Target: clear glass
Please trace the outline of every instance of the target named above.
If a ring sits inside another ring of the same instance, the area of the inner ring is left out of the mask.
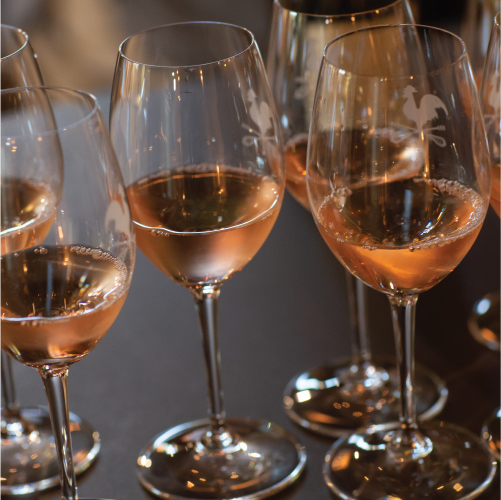
[[[8,222],[10,229],[1,233],[1,281],[1,345],[4,352],[25,365],[33,367],[40,373],[45,386],[57,455],[62,496],[66,500],[77,500],[77,493],[67,397],[67,378],[69,366],[86,355],[97,345],[117,316],[128,292],[135,258],[135,236],[123,181],[105,124],[94,97],[83,92],[45,87],[26,87],[1,91],[1,146],[2,168],[2,223]]]
[[[489,44],[486,54],[480,93],[481,105],[483,110],[492,168],[492,183],[490,197],[490,204],[499,217],[501,213],[501,188],[500,181],[501,145],[501,100],[500,96],[501,80],[501,12],[498,12],[495,16],[492,26]],[[468,325],[471,333],[482,344],[495,351],[500,352],[500,292],[499,290],[487,294],[475,304],[474,308],[468,320]],[[498,457],[500,456],[500,443],[501,411],[499,407],[486,422],[482,430],[482,435],[488,442]]]
[[[217,305],[221,286],[252,259],[271,231],[282,203],[285,182],[283,154],[278,121],[260,54],[252,33],[240,27],[219,23],[182,23],[153,28],[132,36],[121,44],[113,85],[110,120],[111,135],[123,171],[140,249],[168,277],[192,292],[200,323],[208,384],[209,418],[179,425],[154,438],[140,453],[137,472],[140,482],[150,492],[164,498],[201,498],[205,499],[262,498],[278,492],[297,479],[305,464],[305,450],[295,439],[274,423],[243,418],[226,418],[223,400],[217,330]]]
[[[407,0],[351,0],[343,2],[330,2],[298,0],[275,0],[267,59],[267,71],[280,119],[285,144],[286,186],[292,196],[306,209],[310,209],[306,189],[306,159],[308,134],[315,89],[324,46],[335,37],[352,30],[373,25],[410,23],[413,19]],[[338,437],[348,431],[374,425],[383,426],[398,419],[400,386],[394,357],[372,356],[368,327],[365,285],[346,272],[347,290],[350,307],[352,354],[350,359],[341,359],[312,368],[294,377],[285,388],[284,403],[287,414],[296,423],[316,433],[333,437]],[[448,393],[443,381],[424,367],[418,366],[416,370],[417,411],[422,419],[432,418],[444,408]]]
[[[498,0],[466,0],[463,11],[463,17],[461,21],[460,35],[466,45],[477,85],[480,88],[484,63],[488,48],[492,25],[495,16],[500,7]]]
[[[329,488],[343,499],[369,500],[395,498],[469,499],[478,496],[492,480],[497,468],[497,461],[484,441],[466,430],[444,422],[418,422],[415,403],[414,348],[415,316],[418,296],[445,278],[466,255],[480,230],[489,205],[490,165],[485,130],[476,87],[463,42],[451,33],[437,29],[412,25],[370,27],[340,36],[327,45],[321,67],[310,129],[307,175],[308,196],[319,232],[340,262],[356,277],[388,297],[393,320],[401,397],[400,419],[392,429],[370,429],[356,431],[336,440],[326,457],[324,475]]]
[[[58,464],[48,409],[42,406],[20,406],[16,396],[12,365],[12,359],[2,351],[2,399],[1,422],[1,494],[26,494],[44,490],[56,486],[59,482]],[[1,25],[1,89],[17,87],[44,85],[36,57],[25,31],[11,26]],[[78,474],[85,471],[92,463],[98,455],[100,448],[99,434],[84,420],[72,413],[70,416],[75,457],[75,469]],[[21,247],[32,246],[42,242],[42,236],[35,231],[32,236],[21,243]],[[1,231],[2,238],[12,232],[12,221],[2,218]],[[2,208],[11,193],[8,185],[2,182],[1,189]],[[55,179],[61,166],[56,163],[51,168]],[[4,250],[2,239],[2,255]]]

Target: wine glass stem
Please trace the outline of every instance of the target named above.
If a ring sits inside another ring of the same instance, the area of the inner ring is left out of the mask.
[[[15,388],[12,369],[12,359],[2,350],[1,361],[1,370],[2,388],[3,410],[6,410],[12,417],[14,413],[18,413],[18,404],[16,399]]]
[[[411,429],[417,428],[417,421],[416,408],[414,394],[414,348],[415,320],[416,306],[418,295],[411,295],[407,296],[397,295],[389,296],[395,338],[397,366],[399,377],[401,404],[401,412],[400,419],[404,427]]]
[[[65,367],[57,370],[39,370],[43,380],[47,397],[51,421],[59,463],[62,495],[63,500],[78,500],[72,450],[69,420],[68,397],[67,390],[68,368]]]
[[[197,288],[191,290],[195,298],[196,305],[202,336],[202,340],[208,385],[209,405],[209,416],[212,428],[215,433],[222,430],[225,422],[225,413],[223,405],[223,394],[221,382],[220,365],[220,354],[218,344],[218,336],[217,332],[218,320],[218,301],[220,290],[218,286],[206,286]]]
[[[371,361],[372,354],[371,351],[367,323],[367,308],[366,301],[367,289],[364,284],[350,273],[346,270],[346,275],[350,313],[350,317],[352,332],[352,361],[354,365],[360,366]]]

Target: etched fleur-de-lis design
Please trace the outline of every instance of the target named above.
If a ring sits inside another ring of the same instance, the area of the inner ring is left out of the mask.
[[[419,102],[419,106],[417,105],[413,94],[418,91],[412,85],[408,85],[403,91],[403,95],[406,100],[403,106],[402,111],[406,118],[415,123],[416,127],[407,127],[410,131],[418,133],[423,133],[439,146],[444,147],[446,143],[445,139],[433,133],[435,131],[441,131],[446,129],[443,125],[432,127],[424,127],[429,122],[431,122],[439,117],[438,110],[442,109],[448,117],[448,111],[442,100],[438,97],[432,94],[426,94],[422,96]]]
[[[266,101],[259,102],[255,93],[251,88],[247,93],[247,102],[249,103],[248,114],[251,121],[251,124],[242,123],[242,127],[247,130],[248,130],[249,134],[243,137],[242,141],[244,145],[249,146],[253,145],[256,140],[266,141],[274,138],[273,123],[273,115],[269,105]]]

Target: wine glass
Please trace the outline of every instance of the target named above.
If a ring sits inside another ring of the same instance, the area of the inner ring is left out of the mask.
[[[492,27],[490,39],[486,55],[480,92],[480,97],[486,128],[492,167],[492,182],[490,198],[490,202],[497,215],[501,216],[500,175],[501,151],[501,99],[500,95],[501,81],[501,11],[495,15]],[[500,320],[499,297],[499,290],[488,294],[475,304],[474,309],[469,318],[468,325],[474,337],[489,348],[499,352],[500,348]],[[501,411],[499,407],[485,423],[482,429],[482,435],[488,442],[499,458],[500,452],[500,441]]]
[[[453,34],[435,28],[410,25],[372,27],[341,35],[325,47],[312,116],[307,161],[307,188],[313,215],[321,235],[340,262],[356,277],[388,297],[394,326],[401,397],[401,416],[392,429],[361,429],[338,439],[329,450],[324,463],[324,476],[329,488],[343,499],[472,499],[485,490],[495,474],[497,462],[485,442],[465,429],[443,422],[417,422],[414,393],[414,340],[416,305],[419,294],[433,287],[454,269],[472,246],[482,225],[488,206],[490,183],[490,164],[484,126],[475,83],[463,42]],[[406,179],[392,173],[404,156],[420,158],[421,168]]]
[[[306,154],[311,112],[323,48],[335,36],[359,28],[374,25],[409,23],[414,21],[407,0],[350,0],[343,2],[324,2],[317,0],[275,0],[267,60],[267,70],[280,118],[285,144],[286,186],[294,198],[306,209],[310,209],[306,189]],[[383,426],[398,419],[399,409],[399,387],[395,358],[372,355],[369,340],[366,286],[346,271],[348,299],[350,308],[352,359],[342,359],[309,369],[293,377],[286,386],[284,393],[284,405],[287,413],[294,422],[316,433],[337,438],[346,432],[371,425]],[[442,410],[447,399],[448,392],[443,381],[424,367],[418,366],[416,370],[417,411],[422,419],[431,418]],[[403,157],[394,170],[402,176],[412,175],[413,170],[420,167],[418,159]]]
[[[208,384],[209,418],[179,425],[160,434],[145,446],[138,459],[138,478],[145,489],[163,498],[258,499],[276,493],[294,481],[305,465],[305,449],[290,435],[274,423],[243,418],[226,418],[223,402],[217,332],[217,307],[221,286],[251,260],[267,238],[279,213],[285,185],[283,155],[278,121],[259,50],[252,34],[241,27],[220,23],[196,22],[162,26],[143,31],[125,40],[120,47],[112,91],[110,122],[111,135],[124,175],[139,246],[146,256],[168,277],[190,291],[194,298],[201,329]]]
[[[466,45],[477,85],[480,89],[485,58],[487,53],[493,20],[496,13],[499,8],[499,0],[466,0],[460,28],[460,35]]]
[[[2,195],[2,220],[20,218],[20,204],[25,204],[22,224],[13,230],[2,234],[1,277],[1,344],[4,351],[25,365],[33,367],[40,373],[46,390],[58,460],[63,499],[73,500],[77,498],[67,397],[67,378],[69,366],[89,353],[99,342],[118,315],[128,291],[135,257],[135,238],[123,181],[105,124],[95,98],[89,94],[73,90],[43,87],[25,87],[1,91],[2,185],[10,186]],[[44,243],[31,245],[18,244],[34,233]]]
[[[26,494],[51,488],[59,483],[59,471],[48,410],[44,407],[20,407],[17,400],[12,369],[12,359],[2,351],[2,395],[3,401],[1,427],[1,490],[2,494]],[[1,89],[7,88],[43,85],[43,81],[36,56],[29,41],[28,35],[21,29],[1,24]],[[26,231],[26,223],[33,214],[26,211],[24,206],[19,206],[19,214],[14,214],[12,210],[4,209],[4,204],[14,202],[13,197],[19,202],[22,198],[29,204],[29,196],[22,194],[21,185],[17,184],[14,192],[11,181],[5,182],[2,176],[2,210],[1,233],[2,243],[1,254],[5,253],[4,242],[10,241],[8,251],[21,250],[27,247],[42,243],[45,236],[38,223],[33,231]],[[99,436],[90,425],[75,414],[70,414],[76,474],[86,470],[96,458],[100,449]],[[62,168],[58,162],[46,166],[51,172],[52,182],[59,183],[58,175]],[[31,178],[42,180],[51,173],[47,171]],[[35,194],[37,187],[31,184],[27,187],[25,192]],[[12,234],[24,234],[24,238],[15,238],[16,242],[13,247]],[[31,165],[25,165],[26,179]],[[6,215],[15,217],[11,221]],[[57,192],[52,184],[52,192]]]
[[[501,210],[500,191],[501,131],[500,90],[501,53],[500,48],[501,39],[500,30],[500,12],[498,12],[493,20],[490,41],[486,55],[480,92],[481,101],[486,127],[492,165],[492,182],[490,202],[492,207],[499,217]],[[468,319],[468,327],[474,338],[487,347],[496,351],[500,351],[500,297],[499,290],[487,294],[476,302]]]

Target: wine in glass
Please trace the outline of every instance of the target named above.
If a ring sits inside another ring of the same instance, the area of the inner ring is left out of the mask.
[[[10,232],[2,233],[1,278],[1,346],[6,353],[25,365],[33,367],[40,373],[46,390],[60,472],[59,476],[64,500],[76,500],[75,467],[67,399],[67,378],[69,366],[86,356],[100,341],[119,313],[128,291],[135,257],[135,239],[125,187],[104,121],[94,96],[78,91],[45,87],[25,87],[1,91],[2,114],[1,118],[2,190],[5,182],[11,187],[2,198],[2,221],[27,216],[25,221]],[[18,242],[26,240],[25,234],[39,234],[41,244],[35,240],[28,246]],[[26,207],[20,213],[20,203]]]
[[[3,402],[1,418],[1,494],[26,494],[51,488],[59,483],[59,470],[48,409],[44,407],[20,407],[16,397],[11,358],[2,351],[2,392]],[[1,227],[1,254],[21,250],[42,243],[53,221],[57,199],[60,195],[62,166],[60,162],[54,161],[45,164],[43,168],[29,163],[17,166],[18,170],[8,175],[8,164],[2,164],[1,195],[2,212]],[[37,59],[25,31],[11,26],[1,25],[1,89],[44,85]],[[90,425],[75,414],[70,413],[76,473],[84,472],[96,458],[100,449],[99,436]],[[52,119],[49,106],[45,103],[44,121]]]
[[[293,197],[306,209],[310,209],[306,189],[306,157],[312,105],[324,46],[334,37],[352,30],[373,25],[409,23],[414,21],[407,0],[353,0],[338,2],[274,0],[273,15],[267,59],[267,70],[278,111],[285,143],[286,185]],[[366,286],[346,271],[348,299],[350,308],[352,351],[351,359],[343,359],[312,368],[292,378],[284,391],[284,403],[287,414],[298,424],[314,432],[338,438],[347,431],[371,425],[383,426],[398,419],[399,409],[399,386],[395,359],[391,357],[372,356],[369,337]],[[419,365],[416,370],[417,411],[422,419],[432,418],[444,407],[448,393],[443,380]],[[398,148],[394,154],[399,155],[392,171],[393,176],[407,177],[421,167],[420,158],[412,155],[416,148],[409,140],[406,149]]]
[[[110,123],[112,138],[124,175],[139,246],[144,253],[165,275],[191,292],[194,298],[201,328],[208,383],[209,418],[179,425],[155,437],[140,453],[137,472],[141,484],[149,491],[164,498],[257,499],[276,493],[294,481],[305,465],[305,450],[294,438],[274,423],[243,418],[226,418],[223,402],[217,332],[217,307],[221,286],[251,260],[267,238],[279,213],[285,185],[283,155],[278,121],[260,54],[253,36],[247,29],[221,23],[199,22],[160,26],[136,34],[124,41],[120,47],[112,93]]]
[[[356,277],[388,297],[394,326],[401,397],[401,419],[390,429],[363,429],[350,433],[336,441],[328,453],[324,465],[324,475],[329,488],[343,499],[369,500],[394,498],[472,499],[485,490],[494,476],[498,464],[485,442],[465,429],[443,422],[418,422],[414,394],[414,340],[416,305],[419,294],[436,285],[456,267],[472,246],[481,228],[489,204],[490,164],[483,120],[473,76],[463,41],[447,31],[413,25],[374,26],[342,35],[326,45],[316,93],[309,139],[307,185],[312,212],[321,235],[340,262]],[[394,177],[392,171],[408,148],[421,162],[421,168],[408,178]]]

